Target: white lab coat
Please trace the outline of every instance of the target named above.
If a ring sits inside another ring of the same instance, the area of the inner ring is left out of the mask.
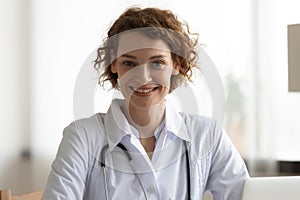
[[[157,139],[155,150],[151,160],[149,159],[134,133],[134,129],[128,123],[120,108],[123,102],[122,100],[114,100],[107,114],[97,114],[87,119],[77,120],[65,128],[62,141],[52,166],[47,185],[42,200],[64,199],[69,200],[97,200],[106,198],[106,191],[109,199],[145,199],[144,191],[148,199],[162,200],[169,199],[179,200],[187,198],[187,166],[183,141],[187,141],[190,164],[190,175],[191,195],[192,199],[202,199],[203,192],[210,191],[213,195],[215,200],[241,200],[245,180],[249,178],[245,164],[223,129],[218,127],[215,121],[207,117],[177,113],[170,105],[166,104],[165,127]],[[106,177],[103,176],[103,170],[100,165],[100,152],[107,143],[109,147],[105,153],[105,169]],[[128,150],[132,157],[132,164],[122,150],[115,145],[122,143]],[[137,175],[133,175],[132,171],[136,171]]]

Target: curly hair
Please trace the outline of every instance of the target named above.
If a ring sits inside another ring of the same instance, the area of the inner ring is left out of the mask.
[[[192,72],[192,68],[196,66],[198,55],[196,48],[198,41],[198,34],[194,33],[190,33],[189,27],[186,22],[181,22],[176,15],[175,15],[169,10],[164,10],[156,8],[146,8],[132,7],[124,11],[117,20],[113,23],[108,32],[106,37],[103,41],[103,45],[97,49],[97,57],[94,63],[94,68],[100,73],[99,82],[98,82],[101,86],[106,81],[110,81],[112,88],[117,88],[117,81],[118,77],[117,73],[111,73],[112,53],[116,53],[118,46],[118,34],[127,31],[134,30],[138,30],[141,28],[155,28],[155,31],[145,32],[149,37],[155,39],[162,39],[167,44],[171,51],[171,57],[174,63],[178,66],[180,66],[178,75],[172,75],[171,80],[170,92],[177,88],[180,84],[186,80],[191,81]]]

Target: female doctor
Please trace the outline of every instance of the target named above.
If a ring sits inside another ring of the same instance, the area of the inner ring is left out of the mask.
[[[42,200],[64,199],[69,200],[130,199],[176,200],[189,199],[202,199],[203,192],[210,191],[216,200],[241,200],[244,183],[248,176],[246,166],[224,131],[213,119],[196,115],[190,115],[176,111],[173,106],[165,97],[186,80],[190,80],[192,70],[196,64],[198,56],[196,48],[197,40],[197,35],[191,34],[187,25],[181,22],[171,11],[154,8],[140,8],[134,7],[126,10],[112,25],[103,44],[98,50],[98,54],[94,67],[102,73],[98,82],[109,81],[113,87],[121,90],[124,100],[117,99],[113,100],[107,113],[99,113],[86,119],[77,120],[64,129],[63,138],[52,166],[47,185]]]

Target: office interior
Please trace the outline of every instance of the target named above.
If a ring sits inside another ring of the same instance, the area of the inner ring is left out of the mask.
[[[15,193],[27,192],[44,188],[50,168],[62,136],[63,129],[74,120],[99,112],[105,112],[112,97],[119,95],[109,91],[104,91],[98,86],[94,85],[93,98],[85,109],[84,104],[76,104],[77,85],[86,66],[90,64],[90,80],[93,85],[97,78],[97,74],[93,69],[91,63],[95,55],[95,50],[102,40],[110,24],[126,8],[133,5],[158,7],[171,10],[189,23],[192,32],[199,32],[199,43],[214,64],[217,74],[221,80],[224,93],[224,112],[221,119],[224,128],[246,163],[252,177],[294,175],[300,175],[299,117],[300,109],[300,89],[293,85],[300,79],[299,63],[295,64],[293,59],[293,71],[289,71],[290,58],[289,45],[299,44],[300,37],[293,37],[293,43],[288,40],[288,26],[300,23],[299,0],[287,0],[173,0],[171,5],[168,1],[142,0],[117,0],[104,2],[95,0],[82,1],[60,0],[0,0],[0,7],[0,127],[0,188],[9,188]],[[210,116],[214,113],[214,106],[212,92],[203,76],[204,79],[191,86],[196,95],[197,105],[196,112],[193,106],[184,108],[188,111]],[[300,50],[292,52],[296,61]]]

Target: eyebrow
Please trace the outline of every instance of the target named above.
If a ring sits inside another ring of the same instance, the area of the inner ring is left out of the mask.
[[[150,57],[151,61],[153,59],[164,58],[168,56],[165,55],[155,55]],[[138,59],[136,58],[138,57],[134,56],[128,54],[124,54],[119,57],[122,57],[134,59]]]

